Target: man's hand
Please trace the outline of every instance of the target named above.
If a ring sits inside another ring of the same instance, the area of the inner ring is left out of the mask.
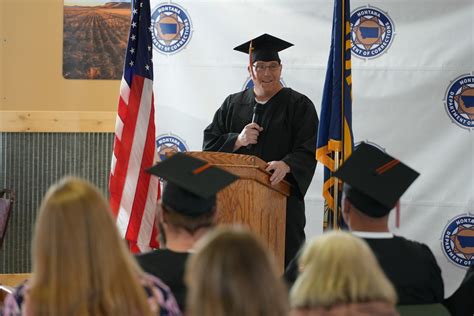
[[[281,161],[272,161],[267,164],[267,168],[265,170],[269,172],[273,171],[273,173],[271,177],[270,178],[271,185],[275,185],[282,181],[286,175],[286,174],[290,172],[290,168],[285,162]]]
[[[238,136],[234,146],[234,152],[243,146],[246,146],[250,144],[256,144],[260,132],[264,129],[257,124],[255,123],[250,123],[246,125]]]

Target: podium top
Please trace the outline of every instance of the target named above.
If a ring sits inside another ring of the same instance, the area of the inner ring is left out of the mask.
[[[251,155],[236,154],[220,152],[210,152],[206,151],[202,152],[194,151],[185,153],[208,162],[211,164],[224,169],[238,176],[243,179],[251,179],[259,182],[269,188],[277,191],[286,196],[290,196],[290,189],[291,185],[286,181],[282,181],[276,185],[272,186],[269,180],[271,173],[265,171],[267,164],[266,162],[258,157]],[[250,169],[259,173],[256,175],[251,175],[251,173],[247,172]]]

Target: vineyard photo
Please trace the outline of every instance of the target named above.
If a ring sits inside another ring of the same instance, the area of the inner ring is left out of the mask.
[[[63,75],[65,79],[120,79],[123,71],[123,65],[130,23],[131,2],[109,2],[99,3],[88,0],[69,2],[65,0],[64,7],[63,42]]]

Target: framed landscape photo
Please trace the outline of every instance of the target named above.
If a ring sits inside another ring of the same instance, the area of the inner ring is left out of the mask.
[[[123,71],[123,65],[130,23],[131,1],[117,1],[113,2],[97,0],[64,0],[63,45],[63,78],[68,79],[120,79]]]

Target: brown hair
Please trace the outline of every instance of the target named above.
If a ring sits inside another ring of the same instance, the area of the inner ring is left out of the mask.
[[[96,188],[86,181],[74,178],[66,178],[49,189],[40,208],[34,234],[33,249],[33,272],[27,302],[27,307],[31,315],[59,316],[68,315],[92,315],[96,316],[123,315],[151,315],[145,291],[138,281],[138,277],[142,272],[131,256],[120,238],[106,200]]]
[[[186,281],[188,288],[187,312],[192,316],[210,315],[217,316],[258,316],[262,315],[283,316],[288,314],[287,293],[282,281],[277,275],[274,263],[268,252],[258,240],[247,229],[235,228],[217,228],[202,239],[198,244],[197,251],[189,260],[186,271]]]
[[[174,227],[183,229],[192,234],[194,234],[198,230],[202,228],[206,228],[214,226],[215,220],[216,208],[215,206],[209,211],[198,216],[188,216],[180,213],[176,211],[168,206],[161,204],[161,208],[163,212],[163,220],[168,224]]]

